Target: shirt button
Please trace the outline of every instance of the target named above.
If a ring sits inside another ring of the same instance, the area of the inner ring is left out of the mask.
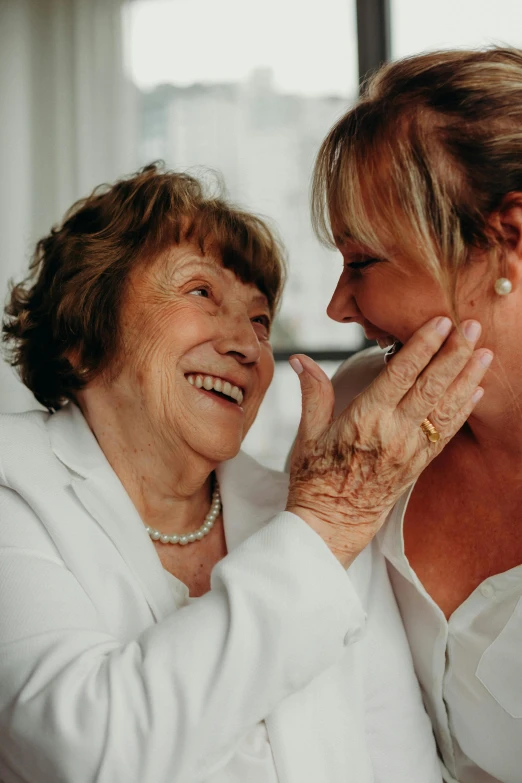
[[[495,591],[493,587],[489,584],[485,584],[480,587],[480,591],[482,595],[486,598],[491,598],[495,593]]]

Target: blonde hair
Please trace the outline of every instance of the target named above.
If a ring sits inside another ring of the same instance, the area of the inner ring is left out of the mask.
[[[457,275],[473,249],[489,251],[498,264],[502,257],[502,240],[493,230],[488,219],[509,194],[522,191],[522,50],[496,47],[478,51],[443,51],[415,56],[384,66],[370,79],[359,102],[338,121],[323,142],[316,161],[312,185],[312,218],[318,238],[330,245],[347,236],[377,256],[399,253],[428,268],[449,294],[455,312]]]

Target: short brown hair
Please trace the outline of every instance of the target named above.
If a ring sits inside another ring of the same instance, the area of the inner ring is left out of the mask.
[[[3,324],[3,341],[10,346],[10,361],[39,402],[51,410],[58,410],[66,399],[74,399],[76,392],[109,366],[120,348],[119,316],[129,274],[137,265],[156,258],[169,247],[185,243],[194,244],[202,252],[211,252],[244,283],[254,283],[267,298],[272,314],[276,310],[281,296],[285,273],[284,251],[278,239],[265,221],[229,204],[222,195],[222,187],[217,180],[218,195],[207,194],[202,183],[189,174],[166,171],[158,164],[151,164],[132,176],[98,188],[88,197],[76,203],[67,213],[63,222],[37,243],[28,278],[12,288]],[[78,357],[78,367],[72,367],[69,356]]]
[[[316,163],[312,188],[312,212],[315,231],[329,245],[344,234],[384,258],[391,248],[428,267],[450,294],[455,312],[457,272],[466,262],[472,249],[487,250],[498,265],[502,258],[502,239],[493,234],[487,219],[509,194],[522,191],[522,50],[494,47],[483,50],[436,52],[415,56],[385,66],[369,81],[359,102],[338,121],[322,144]]]

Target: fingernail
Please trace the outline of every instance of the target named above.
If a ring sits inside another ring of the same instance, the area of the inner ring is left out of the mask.
[[[481,364],[486,368],[490,366],[493,359],[493,353],[487,349],[477,352],[477,357]]]
[[[447,317],[441,317],[437,322],[435,326],[436,330],[443,336],[447,336],[451,330],[452,326],[452,321]]]
[[[295,358],[290,359],[289,362],[294,371],[299,375],[303,372],[303,366],[299,359],[294,357]]]
[[[473,342],[477,340],[480,335],[481,331],[481,326],[479,322],[472,320],[468,320],[463,325],[463,332],[468,341]]]
[[[483,396],[485,390],[481,387],[477,387],[471,399],[473,403],[477,403]]]

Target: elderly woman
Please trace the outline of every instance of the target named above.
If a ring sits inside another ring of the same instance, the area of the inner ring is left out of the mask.
[[[451,442],[398,501],[379,536],[442,757],[447,768],[445,779],[468,783],[519,783],[522,779],[522,421],[520,399],[522,381],[522,51],[494,47],[485,51],[447,51],[414,57],[383,68],[370,83],[361,101],[336,124],[322,146],[315,174],[314,197],[317,228],[341,249],[345,264],[328,312],[337,321],[361,323],[369,337],[397,352],[424,321],[440,311],[460,320],[475,318],[484,326],[479,345],[485,343],[495,352],[495,370],[486,376],[485,396]],[[374,348],[345,363],[335,380],[339,411],[382,370],[382,354]]]
[[[303,416],[290,481],[238,453],[273,375],[269,327],[281,292],[282,266],[280,249],[263,222],[205,194],[195,179],[149,168],[74,205],[63,224],[38,243],[31,279],[13,289],[3,330],[23,380],[48,411],[0,417],[0,775],[4,783],[199,783],[440,782],[435,746],[382,557],[370,543],[396,499],[464,422],[481,392],[476,389],[485,371],[472,340],[452,331],[450,319],[436,317],[421,327],[374,386],[332,423],[333,388],[307,356],[293,360],[303,388]],[[428,413],[443,437],[432,450],[419,426]]]

